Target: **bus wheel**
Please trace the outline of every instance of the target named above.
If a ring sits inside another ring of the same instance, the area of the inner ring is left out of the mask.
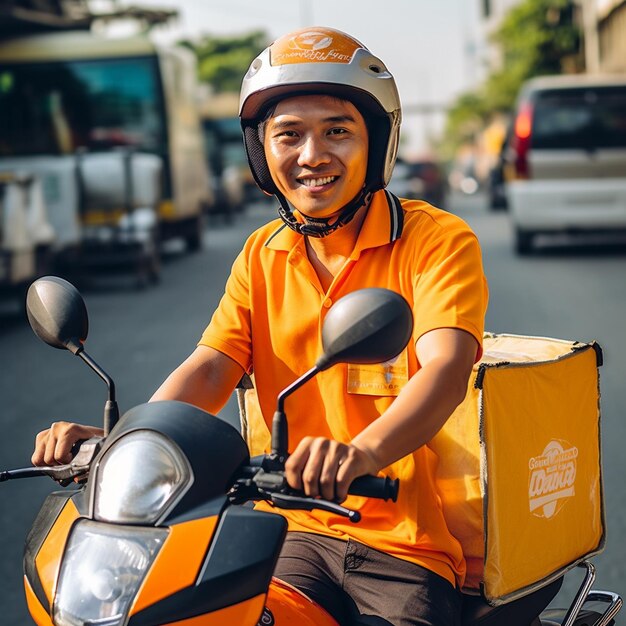
[[[159,283],[161,279],[161,265],[159,252],[155,251],[152,255],[147,255],[141,259],[138,270],[136,282],[137,289],[144,289],[150,285],[155,285]]]
[[[190,224],[189,232],[185,238],[186,245],[188,252],[196,252],[202,249],[203,245],[203,239],[205,227],[205,219],[203,213],[201,213]]]
[[[159,250],[157,248],[147,261],[146,268],[146,273],[148,281],[152,284],[158,284],[161,279],[161,259]]]
[[[137,269],[137,289],[143,289],[149,285],[153,285],[159,283],[161,279],[161,252],[159,232],[158,229],[154,229],[151,234],[150,242],[147,242],[139,254]]]
[[[517,255],[521,256],[525,256],[531,253],[533,245],[534,233],[530,231],[525,231],[518,228],[515,230],[514,237],[514,248]]]

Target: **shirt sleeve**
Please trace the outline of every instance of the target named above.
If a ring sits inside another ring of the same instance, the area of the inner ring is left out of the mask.
[[[483,269],[481,250],[475,234],[465,224],[447,229],[422,250],[420,266],[414,278],[414,338],[416,342],[423,334],[438,328],[457,328],[467,331],[475,337],[480,347],[476,359],[482,355],[482,344],[484,329],[484,321],[488,298],[488,291]]]
[[[246,372],[250,373],[252,360],[249,276],[247,252],[245,247],[235,260],[225,287],[225,292],[209,324],[203,333],[198,345],[211,347],[225,354],[239,364]]]

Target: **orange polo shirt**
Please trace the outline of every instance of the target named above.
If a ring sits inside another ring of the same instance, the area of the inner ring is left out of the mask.
[[[309,369],[322,353],[321,324],[332,302],[361,287],[385,287],[404,295],[414,313],[414,340],[430,330],[446,327],[463,329],[473,335],[481,346],[487,294],[480,249],[475,235],[461,219],[424,202],[398,200],[383,190],[374,196],[352,254],[325,293],[307,257],[304,238],[276,219],[252,234],[234,263],[223,298],[200,342],[229,356],[253,376],[255,390],[247,405],[253,439],[252,454],[269,451],[269,431],[278,393]],[[279,510],[264,502],[256,506],[285,515],[290,529],[322,534],[343,539],[353,539],[400,558],[419,564],[461,585],[466,569],[460,545],[447,529],[435,483],[436,455],[426,445],[384,469],[382,473],[401,480],[397,503],[349,496],[344,505],[360,511],[363,519],[358,525],[332,513]],[[337,365],[319,374],[286,400],[285,407],[289,424],[289,447],[291,451],[307,435],[332,438],[347,443],[388,408],[407,379],[419,370],[413,340],[396,360],[377,366]]]

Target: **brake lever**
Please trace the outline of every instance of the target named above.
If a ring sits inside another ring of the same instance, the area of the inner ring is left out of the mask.
[[[313,510],[324,510],[348,518],[351,522],[356,523],[362,518],[359,512],[342,506],[334,502],[322,499],[313,498],[302,495],[293,495],[293,491],[289,486],[283,472],[266,470],[261,462],[258,466],[249,468],[251,472],[247,478],[243,478],[232,490],[231,497],[235,502],[241,502],[250,499],[262,499],[270,501],[279,508],[286,509]]]
[[[39,476],[48,476],[64,487],[68,485],[76,478],[80,477],[85,478],[88,473],[92,462],[102,446],[104,439],[103,437],[94,437],[81,442],[77,453],[71,463],[57,466],[33,467],[5,471],[0,473],[0,482],[12,479],[27,478]]]
[[[28,478],[42,476],[48,476],[57,482],[62,486],[67,486],[75,478],[85,474],[89,471],[89,466],[78,466],[72,463],[58,466],[33,467],[10,470],[0,472],[0,482],[15,479]]]
[[[73,481],[80,482],[85,482],[87,478],[92,462],[100,450],[104,441],[104,437],[93,437],[86,440],[81,440],[75,443],[72,449],[73,458],[70,464],[54,467],[46,468],[50,470],[47,474],[64,487],[68,485]]]
[[[296,496],[280,493],[272,493],[270,496],[270,501],[279,508],[285,509],[314,510],[324,510],[348,518],[350,522],[355,523],[360,522],[361,516],[358,511],[352,510],[333,502],[321,499]]]

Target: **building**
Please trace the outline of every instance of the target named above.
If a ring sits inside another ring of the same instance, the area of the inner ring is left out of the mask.
[[[62,29],[88,29],[91,23],[88,6],[86,0],[16,0],[6,0],[0,4],[0,38],[12,37],[18,35]]]
[[[626,72],[626,0],[597,0],[598,39],[599,43],[599,66],[601,71],[608,72]]]

